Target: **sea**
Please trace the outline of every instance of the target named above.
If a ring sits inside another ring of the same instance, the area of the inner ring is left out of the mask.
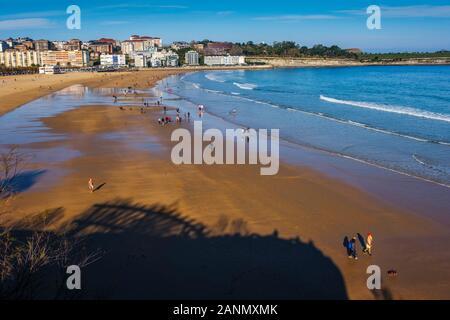
[[[365,66],[361,67],[319,68],[294,68],[258,70],[202,71],[169,77],[159,84],[159,90],[170,93],[170,97],[185,102],[178,105],[189,106],[194,110],[196,105],[204,104],[206,112],[238,126],[254,128],[279,129],[281,139],[291,143],[361,162],[444,186],[450,188],[450,66]]]

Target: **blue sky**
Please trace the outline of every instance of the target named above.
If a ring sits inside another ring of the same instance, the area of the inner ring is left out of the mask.
[[[381,1],[375,0],[306,1],[302,0],[255,1],[251,0],[203,1],[184,0],[156,1],[132,0],[127,1],[105,0],[73,0],[69,1],[19,0],[20,5],[10,5],[15,1],[8,1],[6,6],[3,2],[0,8],[0,39],[21,36],[59,40],[78,38],[85,40],[97,39],[101,37],[110,37],[123,40],[131,34],[137,34],[161,37],[165,43],[181,40],[199,40],[206,39],[228,41],[250,41],[270,43],[274,41],[293,40],[303,45],[310,46],[319,43],[329,45],[336,44],[344,48],[358,47],[368,51],[431,51],[450,48],[450,1],[390,0]],[[368,30],[366,26],[367,15],[365,11],[369,5],[379,5],[382,9],[382,30]],[[73,3],[81,7],[81,30],[70,30],[66,28],[66,8]]]

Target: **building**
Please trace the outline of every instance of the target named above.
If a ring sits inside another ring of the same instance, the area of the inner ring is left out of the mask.
[[[91,42],[89,45],[89,50],[93,52],[96,52],[102,54],[112,54],[113,52],[113,44],[108,42]]]
[[[33,50],[23,51],[12,49],[8,49],[0,53],[0,65],[4,65],[7,67],[15,68],[16,67],[27,67],[36,66],[41,64],[40,56],[39,53]]]
[[[67,43],[64,41],[52,41],[50,45],[52,47],[56,50],[64,50],[64,45]]]
[[[74,51],[81,50],[81,48],[82,42],[78,39],[71,39],[63,45],[63,50],[70,51]]]
[[[13,48],[16,43],[14,40],[15,39],[9,38],[5,40],[7,44],[10,48]]]
[[[139,51],[147,51],[151,50],[156,47],[157,48],[161,47],[162,45],[161,39],[159,38],[144,36],[141,37],[136,35],[132,35],[129,39],[129,40],[122,41],[121,46],[121,50],[123,54],[131,54],[132,52]]]
[[[193,43],[191,46],[192,48],[198,52],[203,53],[204,51],[204,47],[205,47],[203,43]]]
[[[350,53],[357,54],[359,54],[357,55],[362,54],[362,50],[358,48],[348,48],[350,49],[346,49],[344,50]]]
[[[102,66],[121,67],[122,67],[126,66],[126,59],[125,55],[121,54],[101,54],[100,59],[100,63]]]
[[[155,52],[151,55],[150,62],[151,67],[177,67],[179,64],[179,56],[175,53],[173,51],[162,49],[164,50],[158,51],[160,52]]]
[[[180,41],[178,42],[173,42],[171,46],[172,49],[174,50],[178,50],[190,48],[192,46],[187,42]]]
[[[2,52],[9,48],[8,44],[4,41],[1,41],[0,39],[0,52]]]
[[[34,42],[31,40],[25,40],[27,41],[23,41],[22,44],[24,46],[25,46],[27,50],[34,50]]]
[[[187,52],[186,51],[185,58],[185,64],[192,66],[196,66],[199,65],[199,56],[198,52],[192,50]]]
[[[204,63],[209,66],[214,66],[233,65],[241,65],[245,64],[245,56],[241,56],[221,55],[210,55],[204,57]]]
[[[231,49],[232,49],[233,45],[232,43],[216,42],[212,42],[207,44],[206,48],[204,48],[205,55],[212,55],[210,56],[219,55],[223,55],[228,54]]]
[[[60,74],[61,72],[60,68],[57,66],[46,66],[44,67],[40,67],[39,69],[39,73],[42,74]]]
[[[134,63],[135,67],[142,68],[148,67],[149,59],[149,57],[145,55],[141,54],[138,54],[134,56]],[[151,60],[151,57],[150,58]]]
[[[40,52],[42,65],[45,66],[50,66],[55,65],[69,67],[84,67],[88,65],[89,61],[89,55],[88,51],[84,50],[66,51],[67,50],[60,51],[56,51],[50,50],[46,51]]]
[[[34,40],[35,50],[38,51],[45,51],[50,50],[50,42],[47,40],[36,40],[35,42]]]

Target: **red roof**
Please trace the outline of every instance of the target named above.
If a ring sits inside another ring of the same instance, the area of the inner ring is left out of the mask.
[[[109,43],[113,43],[117,42],[113,39],[109,38],[100,38],[102,39],[98,39],[97,42]]]

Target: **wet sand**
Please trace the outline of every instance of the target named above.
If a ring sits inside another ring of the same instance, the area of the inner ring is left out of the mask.
[[[62,148],[79,151],[78,156],[59,162],[43,161],[33,163],[28,169],[45,171],[28,190],[17,195],[13,202],[14,216],[9,218],[15,222],[48,209],[52,230],[68,229],[72,234],[88,236],[89,246],[105,249],[105,256],[87,269],[85,286],[89,298],[251,298],[428,299],[450,298],[450,252],[445,248],[450,238],[449,227],[393,207],[351,186],[309,168],[282,164],[277,176],[260,176],[258,166],[176,166],[170,162],[170,135],[175,124],[163,127],[157,125],[156,118],[161,115],[161,109],[154,107],[143,115],[138,107],[121,111],[117,106],[84,106],[42,120],[52,133],[64,134],[63,140],[29,144],[23,147],[39,150]],[[370,231],[375,237],[374,256],[368,257],[359,252],[360,259],[355,261],[348,258],[342,243],[345,236],[352,236],[359,232],[364,235]],[[380,265],[383,274],[382,291],[372,292],[366,288],[366,267],[373,264]],[[89,193],[87,186],[88,177],[93,177],[97,186],[102,185],[95,193]],[[398,276],[392,279],[385,274],[390,269],[398,270]],[[138,84],[144,87],[148,84],[146,79]]]

